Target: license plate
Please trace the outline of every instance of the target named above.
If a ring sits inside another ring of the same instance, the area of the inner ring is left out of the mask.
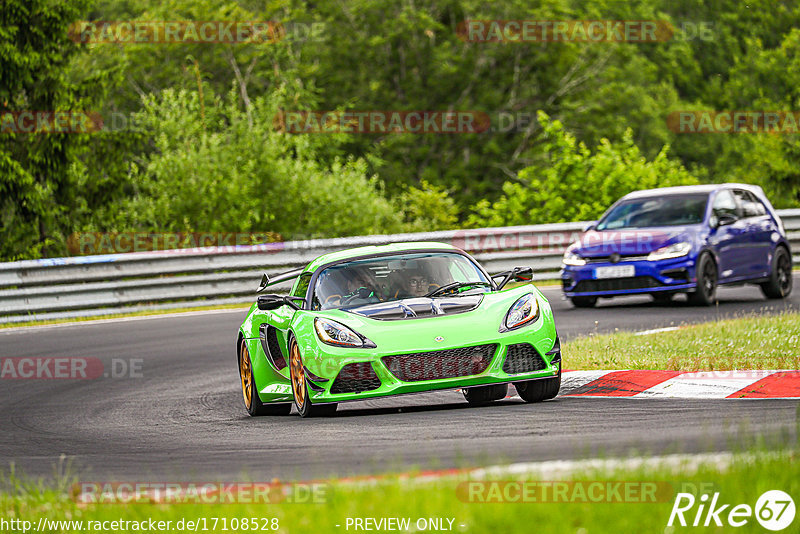
[[[622,265],[620,266],[611,266],[595,268],[594,273],[596,279],[620,278],[631,277],[635,276],[635,265]]]

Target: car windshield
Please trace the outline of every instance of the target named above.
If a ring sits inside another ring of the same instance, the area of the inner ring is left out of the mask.
[[[626,228],[640,228],[698,224],[703,222],[705,216],[708,194],[695,194],[693,195],[668,195],[657,197],[638,198],[622,201],[603,217],[596,227],[598,231]]]
[[[431,252],[427,253],[411,253],[376,257],[351,261],[326,268],[319,274],[315,288],[312,305],[315,310],[346,308],[368,304],[423,296],[440,287],[457,282],[484,282],[483,286],[460,288],[463,293],[490,290],[490,282],[481,269],[465,256],[457,253]]]

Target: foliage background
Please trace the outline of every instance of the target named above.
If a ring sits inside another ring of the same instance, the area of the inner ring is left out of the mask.
[[[94,110],[138,126],[92,134],[0,135],[0,260],[66,255],[66,236],[83,231],[173,231],[276,232],[286,239],[591,219],[622,194],[637,188],[689,183],[739,181],[763,185],[776,207],[800,207],[800,142],[795,135],[677,135],[666,128],[666,115],[675,110],[798,110],[800,104],[800,5],[791,0],[631,0],[502,0],[488,4],[475,0],[365,0],[304,2],[297,0],[4,0],[0,17],[0,110]],[[69,25],[78,20],[272,20],[316,25],[324,30],[310,39],[290,38],[271,44],[77,44],[68,38]],[[478,110],[490,114],[530,118],[515,128],[461,135],[283,134],[275,120],[281,110],[339,110]],[[653,43],[468,43],[457,37],[458,24],[467,19],[668,20],[678,31],[670,41]]]

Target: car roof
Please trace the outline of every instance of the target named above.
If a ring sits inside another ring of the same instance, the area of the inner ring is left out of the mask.
[[[449,244],[438,242],[429,242],[422,241],[418,242],[405,242],[382,245],[371,245],[333,252],[320,256],[308,264],[305,270],[307,272],[312,272],[324,265],[340,261],[377,255],[396,252],[435,250],[442,250],[444,249],[458,251],[458,248]]]
[[[642,198],[652,196],[691,194],[705,193],[708,194],[721,189],[735,188],[744,189],[758,194],[762,191],[760,187],[746,184],[736,183],[725,183],[721,184],[708,184],[684,186],[679,186],[659,188],[635,191],[626,195],[621,199],[627,199]]]

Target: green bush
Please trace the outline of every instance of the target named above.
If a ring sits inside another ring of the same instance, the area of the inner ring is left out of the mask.
[[[517,181],[504,182],[502,196],[496,201],[481,200],[474,205],[474,212],[467,218],[470,227],[518,225],[589,220],[597,219],[606,208],[624,194],[635,190],[669,186],[695,184],[699,181],[678,162],[667,157],[669,147],[665,146],[652,161],[647,161],[633,141],[632,131],[628,130],[619,144],[613,144],[604,138],[593,152],[564,129],[560,121],[552,121],[544,112],[538,112],[538,120],[542,127],[544,138],[541,144],[541,153],[544,163],[524,168],[519,172]]]
[[[109,212],[109,221],[116,230],[174,231],[275,232],[287,239],[395,232],[402,229],[402,216],[384,196],[378,179],[367,175],[365,161],[356,158],[335,159],[327,166],[316,157],[320,143],[332,141],[327,134],[297,135],[282,133],[275,123],[278,107],[274,99],[261,98],[254,101],[248,113],[233,91],[224,99],[213,97],[202,100],[197,92],[166,90],[159,96],[146,99],[142,120],[154,140],[155,150],[134,167],[130,178],[135,192],[130,198]]]

